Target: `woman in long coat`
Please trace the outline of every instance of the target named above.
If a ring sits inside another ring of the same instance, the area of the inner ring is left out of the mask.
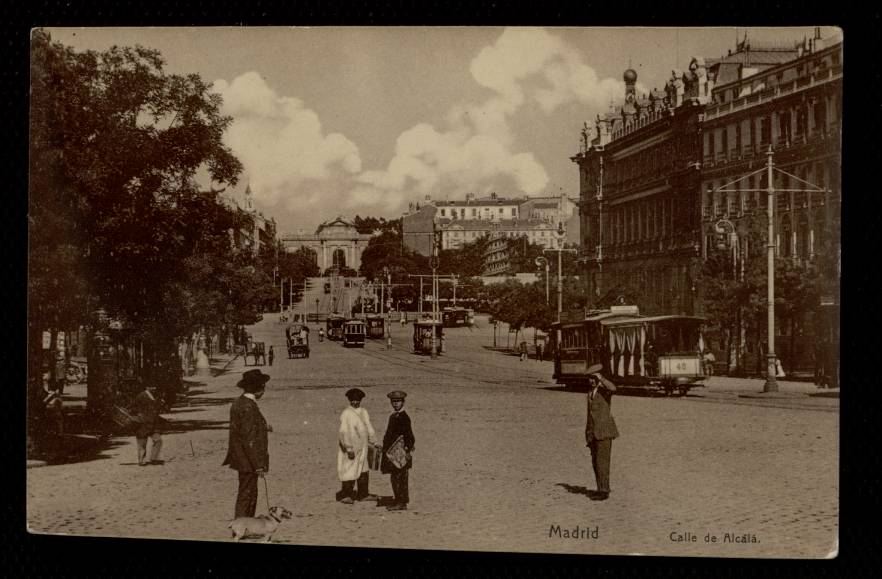
[[[376,496],[369,493],[368,445],[376,446],[376,434],[366,409],[361,407],[361,400],[365,397],[365,393],[356,387],[345,392],[350,404],[341,414],[338,436],[337,469],[342,488],[337,494],[337,500],[346,504],[351,504],[357,500],[377,500]]]

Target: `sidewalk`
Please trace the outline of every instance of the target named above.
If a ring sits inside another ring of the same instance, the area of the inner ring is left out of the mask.
[[[52,452],[48,452],[43,456],[27,459],[27,469],[78,462],[84,462],[108,457],[107,451],[118,448],[120,452],[127,452],[129,446],[134,453],[135,439],[131,436],[113,433],[109,436],[103,435],[97,431],[86,414],[87,408],[87,384],[83,383],[66,384],[62,398],[62,406],[65,418],[65,433],[62,439],[61,447]],[[207,371],[184,377],[184,382],[188,387],[189,393],[178,400],[171,410],[189,406],[194,387],[212,378],[225,372],[238,356],[234,354],[220,354],[210,359],[210,367]]]

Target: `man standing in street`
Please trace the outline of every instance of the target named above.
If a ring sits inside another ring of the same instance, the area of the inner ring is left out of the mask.
[[[376,434],[366,409],[360,406],[365,394],[360,388],[352,388],[345,393],[350,405],[340,414],[340,427],[338,433],[338,458],[337,462],[338,474],[342,487],[336,496],[337,500],[345,504],[351,504],[355,501],[376,500],[377,496],[369,493],[368,445],[377,445],[375,440]]]
[[[136,422],[136,435],[138,458],[138,465],[145,466],[152,464],[162,464],[158,457],[162,447],[162,439],[158,427],[161,420],[160,416],[161,404],[156,397],[157,388],[153,382],[146,386],[144,390],[136,396],[132,403],[131,411]],[[147,452],[148,438],[152,439],[152,444],[149,461],[146,460]]]
[[[589,379],[591,383],[591,389],[587,398],[587,417],[585,433],[586,445],[590,449],[597,488],[596,492],[588,492],[591,500],[606,500],[610,493],[609,483],[612,440],[619,436],[615,423],[610,410],[612,394],[616,391],[616,386],[601,374],[602,364],[594,364],[588,368]]]
[[[409,415],[403,409],[406,393],[399,390],[388,393],[393,412],[389,418],[383,441],[381,468],[382,473],[391,475],[391,484],[394,496],[392,504],[387,506],[388,511],[406,510],[409,500],[408,471],[412,466],[412,455],[414,448],[415,440]]]
[[[255,516],[258,492],[258,478],[262,478],[268,470],[268,432],[272,431],[259,409],[257,402],[263,395],[270,376],[256,369],[246,371],[237,386],[245,392],[233,402],[230,411],[230,423],[228,452],[223,464],[239,472],[239,483],[234,518]]]

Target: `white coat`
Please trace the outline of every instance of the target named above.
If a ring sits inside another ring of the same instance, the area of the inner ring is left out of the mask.
[[[340,416],[340,427],[338,437],[338,445],[337,468],[340,481],[350,481],[357,480],[362,472],[366,472],[370,469],[367,460],[368,444],[375,444],[376,434],[371,422],[367,409],[361,407],[357,409],[350,406],[343,410]],[[354,460],[348,457],[349,450],[355,453]]]

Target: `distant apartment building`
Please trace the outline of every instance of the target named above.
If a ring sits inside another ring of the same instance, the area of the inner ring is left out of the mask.
[[[461,201],[439,201],[426,198],[423,203],[413,203],[402,219],[404,242],[407,247],[424,255],[430,255],[433,228],[440,233],[441,249],[454,249],[485,236],[493,235],[497,238],[522,238],[545,247],[556,247],[558,223],[562,220],[568,229],[565,241],[578,239],[578,223],[573,222],[576,203],[564,195],[557,197],[537,197],[505,198],[493,193],[488,196],[479,198],[471,194]]]
[[[230,231],[230,237],[233,247],[240,251],[251,251],[255,257],[260,253],[261,249],[273,249],[276,243],[277,229],[274,219],[266,217],[254,207],[252,193],[249,184],[244,192],[244,207],[234,200],[226,197],[220,197],[220,202],[244,217],[244,225]]]

